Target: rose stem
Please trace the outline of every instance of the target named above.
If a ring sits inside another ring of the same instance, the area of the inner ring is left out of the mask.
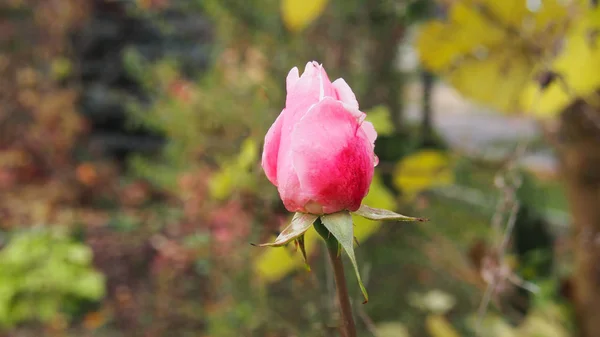
[[[341,314],[343,337],[356,337],[356,329],[353,317],[351,305],[348,293],[341,254],[339,254],[339,245],[337,240],[324,226],[319,217],[314,224],[316,230],[326,243],[329,255],[333,268],[339,306]]]

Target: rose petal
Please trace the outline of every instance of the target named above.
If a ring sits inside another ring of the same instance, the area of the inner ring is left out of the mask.
[[[355,95],[350,87],[344,79],[339,78],[333,82],[332,85],[334,87],[336,94],[336,98],[356,109],[359,109],[359,105]]]
[[[303,72],[302,76],[309,76],[313,77],[318,75],[318,70],[320,66],[318,62],[314,61],[309,61],[305,66],[304,72]]]
[[[291,212],[305,212],[305,204],[310,200],[310,196],[306,192],[302,190],[297,173],[293,164],[293,156],[291,152],[284,147],[280,147],[280,155],[278,161],[277,175],[278,183],[278,191],[286,209]]]
[[[266,134],[263,148],[262,161],[262,166],[265,173],[270,182],[276,186],[278,185],[277,180],[277,165],[280,146],[282,129],[285,110],[280,113],[280,114],[275,121]]]
[[[278,190],[282,200],[287,210],[291,212],[304,212],[304,205],[310,199],[301,189],[297,174],[293,164],[293,155],[291,149],[291,134],[295,124],[302,116],[300,113],[295,116],[286,109],[283,114],[284,116],[282,129],[281,130],[279,151],[277,161],[277,174]]]
[[[313,61],[306,64],[304,71],[300,76],[297,68],[293,68],[288,74],[286,82],[286,106],[265,137],[262,164],[268,179],[276,185],[286,208],[294,212],[306,212],[308,207],[314,211],[329,213],[344,209],[354,210],[358,208],[367,191],[372,178],[374,161],[373,144],[376,134],[371,124],[364,125],[365,114],[359,110],[355,95],[345,81],[341,79],[332,84],[322,66]],[[323,154],[310,149],[311,147],[323,150]],[[325,176],[328,171],[333,173]]]
[[[377,133],[372,123],[367,121],[363,121],[365,122],[362,122],[361,127],[365,133],[371,144],[374,144],[377,138]]]
[[[361,125],[361,128],[371,143],[374,150],[375,144],[375,142],[377,138],[377,133],[372,123],[367,121],[363,121]],[[379,158],[374,154],[374,164],[372,165],[377,166],[379,163]]]
[[[287,87],[286,107],[294,116],[298,113],[302,115],[307,112],[311,105],[316,103],[324,97],[335,97],[335,91],[323,67],[316,62],[312,61],[307,63],[304,72],[296,82],[291,86]],[[293,82],[293,74],[291,82]]]
[[[286,81],[286,90],[289,91],[295,86],[299,79],[299,71],[297,67],[293,67],[290,71],[287,76]]]
[[[343,102],[342,102],[347,112],[351,114],[356,120],[358,124],[360,124],[365,120],[366,116],[367,115],[359,110],[359,109],[352,106]]]
[[[291,136],[293,166],[297,174],[300,185],[302,189],[312,201],[322,205],[324,213],[331,213],[347,209],[352,211],[358,209],[362,200],[367,193],[372,179],[374,162],[373,146],[366,134],[342,103],[332,98],[327,98],[313,106],[295,126]]]

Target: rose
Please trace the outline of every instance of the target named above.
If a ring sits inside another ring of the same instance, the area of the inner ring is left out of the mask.
[[[313,61],[308,63],[303,74],[299,76],[298,68],[294,67],[288,74],[286,87],[287,93],[285,107],[267,133],[265,139],[262,160],[262,166],[269,181],[275,185],[287,210],[294,212],[317,214],[329,214],[344,210],[355,211],[360,207],[361,202],[368,192],[378,160],[374,153],[374,144],[377,134],[372,124],[364,120],[366,115],[359,110],[359,105],[353,92],[346,82],[341,78],[331,82],[322,66]]]
[[[276,186],[287,210],[295,213],[289,225],[283,229],[273,242],[256,245],[263,247],[280,247],[294,241],[307,262],[305,234],[312,226],[326,242],[337,280],[344,278],[340,247],[345,251],[352,264],[366,303],[369,297],[361,279],[354,251],[354,220],[352,214],[371,220],[422,221],[427,219],[409,217],[384,209],[380,209],[361,204],[369,189],[378,160],[374,153],[374,142],[377,136],[372,124],[365,121],[366,115],[360,111],[356,97],[346,82],[342,79],[331,82],[322,66],[315,62],[309,62],[301,77],[297,68],[292,68],[287,77],[287,94],[285,107],[266,134],[262,159],[262,166],[268,179]],[[345,285],[338,284],[338,297],[347,336],[356,335],[350,306],[343,298],[348,296]]]

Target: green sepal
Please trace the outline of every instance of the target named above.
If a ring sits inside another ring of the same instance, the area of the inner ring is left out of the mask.
[[[307,270],[307,271],[311,271],[310,265],[309,265],[307,256],[305,248],[305,245],[304,234],[303,234],[297,238],[296,241],[297,246],[299,247],[302,254],[304,260],[304,264]]]
[[[356,211],[352,213],[363,217],[370,220],[380,221],[383,220],[406,221],[418,221],[423,222],[429,220],[425,218],[421,218],[411,217],[399,214],[389,210],[373,208],[366,205],[361,205],[361,207]]]
[[[294,216],[290,225],[285,228],[276,239],[273,243],[255,244],[251,245],[262,247],[281,247],[294,240],[296,240],[304,234],[314,223],[318,217],[317,215],[297,212]],[[301,248],[303,250],[303,244]]]
[[[354,227],[351,214],[348,212],[340,212],[321,216],[321,220],[325,228],[336,238],[340,245],[346,252],[353,266],[360,288],[365,300],[363,304],[368,302],[368,294],[361,278],[355,256],[353,244],[354,244]]]

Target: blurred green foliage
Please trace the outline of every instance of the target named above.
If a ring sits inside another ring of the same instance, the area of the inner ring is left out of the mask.
[[[76,305],[78,300],[99,301],[105,294],[104,276],[92,266],[92,253],[89,247],[72,239],[67,235],[58,231],[42,227],[19,231],[12,233],[7,243],[0,251],[0,322],[4,328],[11,327],[17,324],[34,321],[49,322],[70,306]]]

